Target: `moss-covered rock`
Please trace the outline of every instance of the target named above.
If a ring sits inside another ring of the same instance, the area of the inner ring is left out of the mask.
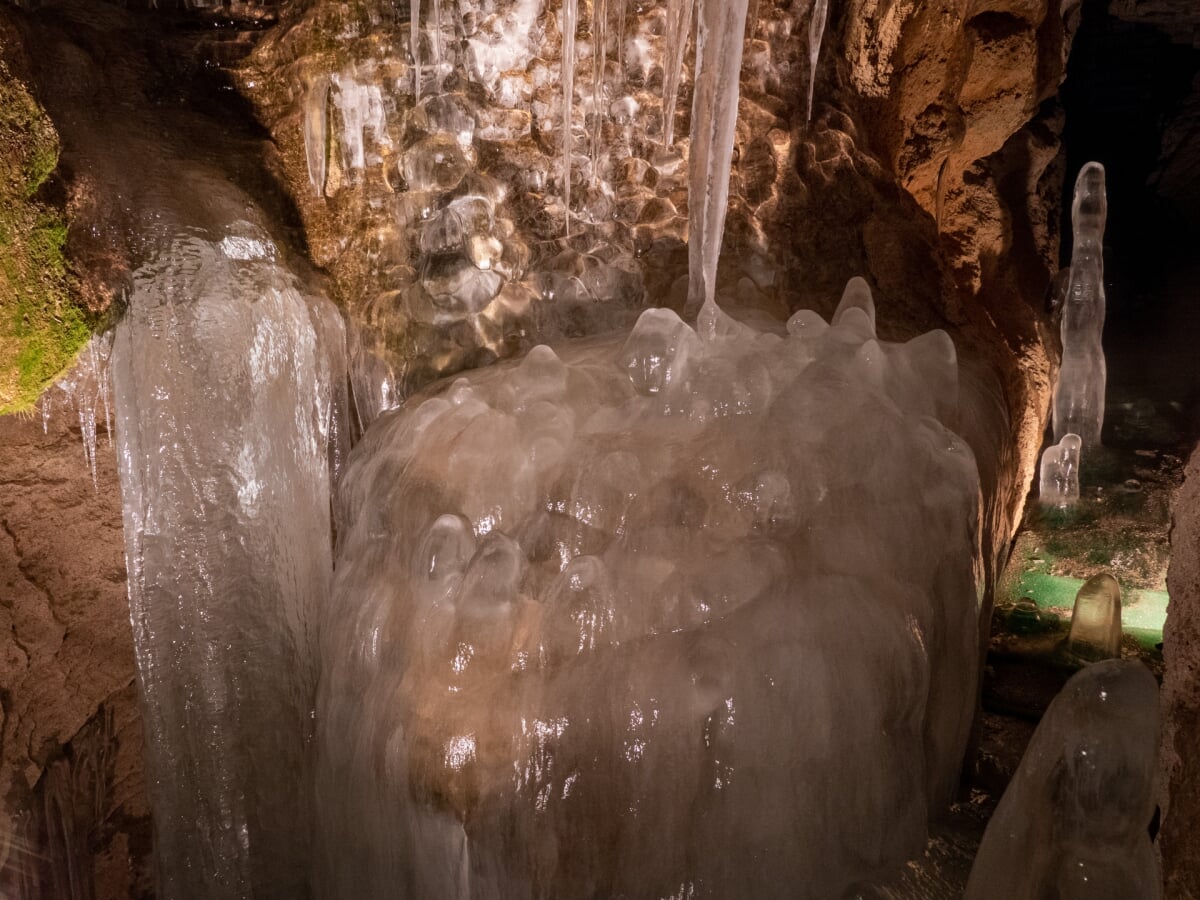
[[[52,123],[25,87],[0,63],[0,414],[29,409],[43,388],[68,367],[91,333],[85,314],[72,300],[72,280],[64,253],[68,226],[62,212],[39,200],[38,191],[57,167],[60,141]]]

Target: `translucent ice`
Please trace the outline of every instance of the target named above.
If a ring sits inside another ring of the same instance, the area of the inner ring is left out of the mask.
[[[275,254],[229,254],[217,240],[182,229],[136,272],[128,310],[115,331],[112,360],[119,466],[124,503],[129,592],[141,690],[160,897],[306,896],[311,775],[305,751],[311,735],[316,672],[313,623],[330,584],[330,462],[345,426],[345,368],[340,317],[326,300],[304,298],[297,282],[277,265]],[[238,242],[270,243],[262,233],[237,233]]]
[[[806,120],[811,123],[817,64],[828,12],[828,0],[814,0],[809,26],[809,69]]]
[[[574,101],[575,46],[578,10],[578,0],[564,0],[562,8],[562,31],[563,37],[561,65],[561,75],[563,94],[561,149],[562,185],[566,234],[570,233],[571,203],[572,152],[572,117]]]
[[[1103,238],[1106,216],[1105,171],[1102,165],[1092,162],[1083,167],[1076,181],[1072,208],[1073,246],[1068,288],[1063,304],[1061,328],[1063,359],[1054,393],[1053,426],[1055,441],[1069,433],[1078,434],[1085,449],[1099,446],[1104,415],[1106,368],[1102,339],[1105,316],[1105,298],[1103,278]]]
[[[341,141],[344,165],[348,169],[362,170],[367,164],[367,135],[372,136],[378,144],[389,144],[386,126],[386,115],[380,85],[370,80],[360,81],[354,69],[332,75],[332,82],[336,89],[333,93],[333,101],[341,116],[342,122]]]
[[[422,0],[410,0],[410,52],[412,60],[413,78],[413,92],[415,101],[420,102],[422,71],[420,45],[420,8]]]
[[[966,900],[1006,900],[1051,897],[1063,900],[1157,900],[1162,896],[1161,881],[1148,830],[1154,807],[1153,793],[1158,735],[1158,692],[1155,680],[1140,662],[1111,660],[1089,665],[1071,678],[1045,714],[985,833],[967,887]]]
[[[1039,481],[1039,501],[1046,506],[1064,507],[1075,503],[1080,496],[1079,470],[1082,442],[1077,434],[1065,434],[1059,443],[1046,448],[1041,457]]]
[[[97,478],[97,450],[98,424],[102,419],[110,447],[112,443],[109,362],[113,335],[109,332],[92,338],[79,354],[69,371],[40,396],[38,402],[45,430],[54,413],[74,414],[79,423],[84,458],[90,470],[95,486]]]
[[[327,160],[326,156],[327,126],[328,119],[327,108],[329,89],[329,79],[323,76],[316,79],[307,89],[303,105],[303,125],[307,167],[310,183],[316,195],[321,196],[324,192]]]
[[[936,417],[958,376],[942,337],[893,346],[874,337],[870,292],[860,283],[837,324],[807,322],[785,335],[729,321],[707,340],[669,310],[647,310],[629,335],[531,351],[526,358],[433,386],[377,421],[356,450],[339,492],[338,563],[332,602],[322,615],[322,672],[318,709],[319,894],[330,897],[830,897],[920,851],[928,814],[952,796],[972,716],[976,671],[979,484],[971,451]]]
[[[1082,585],[1076,596],[1068,640],[1068,651],[1078,658],[1090,660],[1119,658],[1122,632],[1121,615],[1121,593],[1119,583],[1110,575],[1102,573],[1091,578]]]
[[[696,59],[689,164],[689,304],[702,308],[701,331],[707,336],[712,333],[715,304],[716,275],[728,203],[730,172],[736,132],[741,64],[749,0],[699,0]]]
[[[664,128],[663,135],[664,148],[669,150],[673,142],[675,113],[686,48],[694,13],[695,0],[667,0],[666,30],[665,34],[663,105]]]

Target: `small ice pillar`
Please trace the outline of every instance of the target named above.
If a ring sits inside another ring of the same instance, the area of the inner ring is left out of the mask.
[[[1043,452],[1040,465],[1039,492],[1040,501],[1044,506],[1066,507],[1078,501],[1080,493],[1079,470],[1082,442],[1077,434],[1067,434],[1056,444],[1049,447]]]
[[[1162,896],[1161,876],[1147,829],[1153,813],[1158,733],[1158,689],[1154,678],[1139,661],[1106,660],[1082,669],[1072,677],[1047,710],[983,837],[967,886],[965,900],[1012,900],[1016,898],[1142,898],[1156,900]]]
[[[1068,286],[1063,304],[1061,330],[1063,358],[1053,402],[1053,429],[1056,442],[1069,433],[1078,434],[1086,448],[1099,445],[1104,415],[1106,368],[1102,339],[1105,316],[1105,297],[1103,279],[1103,237],[1106,220],[1105,169],[1098,163],[1092,162],[1083,167],[1076,182],[1072,207],[1073,247]]]
[[[1091,660],[1119,658],[1122,632],[1121,621],[1121,594],[1118,582],[1110,574],[1102,573],[1087,580],[1076,595],[1068,641],[1068,649],[1075,656]]]

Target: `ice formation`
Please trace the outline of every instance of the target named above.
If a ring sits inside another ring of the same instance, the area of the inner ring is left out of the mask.
[[[1075,434],[1065,434],[1059,443],[1046,448],[1041,457],[1039,479],[1039,501],[1045,506],[1064,507],[1074,504],[1080,497],[1079,469],[1081,453],[1081,438]]]
[[[809,71],[806,116],[806,121],[811,122],[818,59],[828,13],[828,0],[814,0],[809,26]]]
[[[715,301],[716,275],[728,203],[730,171],[736,134],[741,64],[749,0],[699,0],[696,46],[696,63],[689,158],[689,304],[702,307],[699,328],[707,338],[712,337],[718,312]]]
[[[410,0],[410,51],[413,76],[413,88],[414,102],[420,102],[422,72],[420,46],[420,8],[422,0]]]
[[[1111,660],[1088,666],[1072,677],[1042,719],[1016,773],[987,828],[968,883],[966,900],[1006,900],[1051,897],[1067,900],[1157,900],[1163,895],[1157,862],[1147,830],[1153,813],[1158,723],[1158,692],[1155,680],[1140,662]]]
[[[327,108],[330,85],[328,76],[319,76],[307,87],[303,105],[303,130],[307,167],[310,183],[317,197],[323,196],[326,177],[327,158],[326,153],[328,118]]]
[[[593,0],[592,25],[593,56],[592,107],[592,125],[589,154],[590,164],[590,177],[593,187],[599,183],[602,145],[603,124],[606,106],[604,99],[605,73],[607,62],[608,24],[608,0]]]
[[[49,421],[56,411],[71,412],[78,419],[82,441],[83,454],[95,487],[97,483],[97,454],[98,424],[102,418],[110,447],[112,442],[109,371],[108,367],[112,341],[111,333],[94,336],[79,354],[69,371],[39,397],[38,403],[44,430],[48,430]]]
[[[182,230],[136,272],[128,310],[115,331],[112,359],[119,469],[123,493],[129,590],[146,736],[147,781],[154,810],[156,866],[161,897],[234,898],[260,896],[265,885],[280,897],[306,896],[311,780],[305,749],[311,738],[317,659],[313,632],[318,607],[327,599],[331,574],[329,461],[345,431],[341,321],[331,303],[302,295],[299,284],[279,266],[268,238],[248,223],[238,223],[233,242]],[[253,243],[272,252],[243,253]]]
[[[378,145],[387,145],[391,142],[387,132],[385,110],[380,85],[368,79],[361,81],[354,68],[332,75],[334,105],[340,113],[342,122],[341,141],[344,156],[343,165],[348,170],[363,170],[369,160],[366,151],[368,133]]]
[[[812,312],[797,313],[783,335],[732,322],[708,338],[665,309],[647,310],[629,335],[531,351],[519,364],[501,364],[431,388],[379,419],[356,449],[339,489],[338,562],[332,601],[322,614],[317,776],[319,897],[828,897],[907,858],[923,846],[926,816],[954,791],[973,711],[977,668],[979,483],[972,451],[945,426],[958,402],[954,348],[943,332],[895,345],[876,339],[869,291],[856,280],[831,325]]]
[[[1119,658],[1122,633],[1121,610],[1121,593],[1119,583],[1110,574],[1102,573],[1091,578],[1082,585],[1078,592],[1074,603],[1070,630],[1068,638],[1068,652],[1079,658],[1089,660]]]
[[[1106,370],[1102,339],[1105,316],[1105,298],[1103,278],[1103,237],[1106,219],[1105,169],[1101,164],[1093,162],[1084,166],[1076,180],[1072,208],[1073,245],[1068,288],[1063,304],[1061,328],[1063,356],[1053,401],[1053,429],[1056,442],[1069,433],[1078,434],[1086,451],[1099,446],[1104,415]]]
[[[563,38],[561,72],[563,96],[562,121],[562,157],[561,161],[562,173],[562,190],[564,206],[565,232],[570,234],[571,204],[572,153],[572,117],[574,98],[575,45],[578,9],[578,0],[564,0],[562,8],[562,30]]]
[[[664,149],[670,150],[673,142],[675,113],[686,48],[694,13],[695,0],[667,0],[664,64],[663,113],[663,139]]]

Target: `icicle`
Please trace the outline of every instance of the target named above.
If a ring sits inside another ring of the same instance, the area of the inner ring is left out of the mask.
[[[410,43],[413,69],[414,89],[414,102],[418,102],[420,98],[421,78],[420,51],[420,0],[411,0],[410,29]]]
[[[817,63],[822,39],[826,23],[828,7],[828,0],[815,0],[809,27],[809,48],[810,68],[808,89],[806,121],[811,123]]]
[[[571,127],[573,101],[575,58],[575,36],[577,24],[578,0],[565,0],[563,7],[563,37],[561,70],[563,90],[562,170],[565,225],[565,232],[569,237],[570,229],[571,155],[572,144]]]
[[[593,116],[590,156],[592,183],[597,184],[599,179],[600,148],[605,107],[603,100],[604,77],[607,57],[608,25],[608,7],[607,0],[593,0],[593,21],[592,26],[594,47],[593,54],[593,75],[592,94]]]
[[[667,13],[665,66],[663,104],[664,126],[664,149],[669,150],[673,142],[674,121],[684,57],[693,14],[695,0],[668,0]]]
[[[702,337],[714,337],[716,328],[715,280],[728,202],[730,171],[736,130],[740,75],[748,0],[700,0],[696,52],[696,66],[690,146],[689,179],[689,304],[702,304],[698,330]]]
[[[625,78],[624,61],[624,39],[626,12],[626,0],[616,0],[616,8],[617,28],[616,32],[617,48],[617,60],[622,82],[623,83]]]
[[[433,61],[440,83],[440,68],[442,56],[441,31],[441,0],[432,0],[432,8],[431,12],[432,24],[432,49]]]
[[[309,88],[304,101],[304,138],[308,172],[311,184],[317,196],[323,195],[326,176],[327,117],[327,105],[329,89],[329,78],[321,75]]]

